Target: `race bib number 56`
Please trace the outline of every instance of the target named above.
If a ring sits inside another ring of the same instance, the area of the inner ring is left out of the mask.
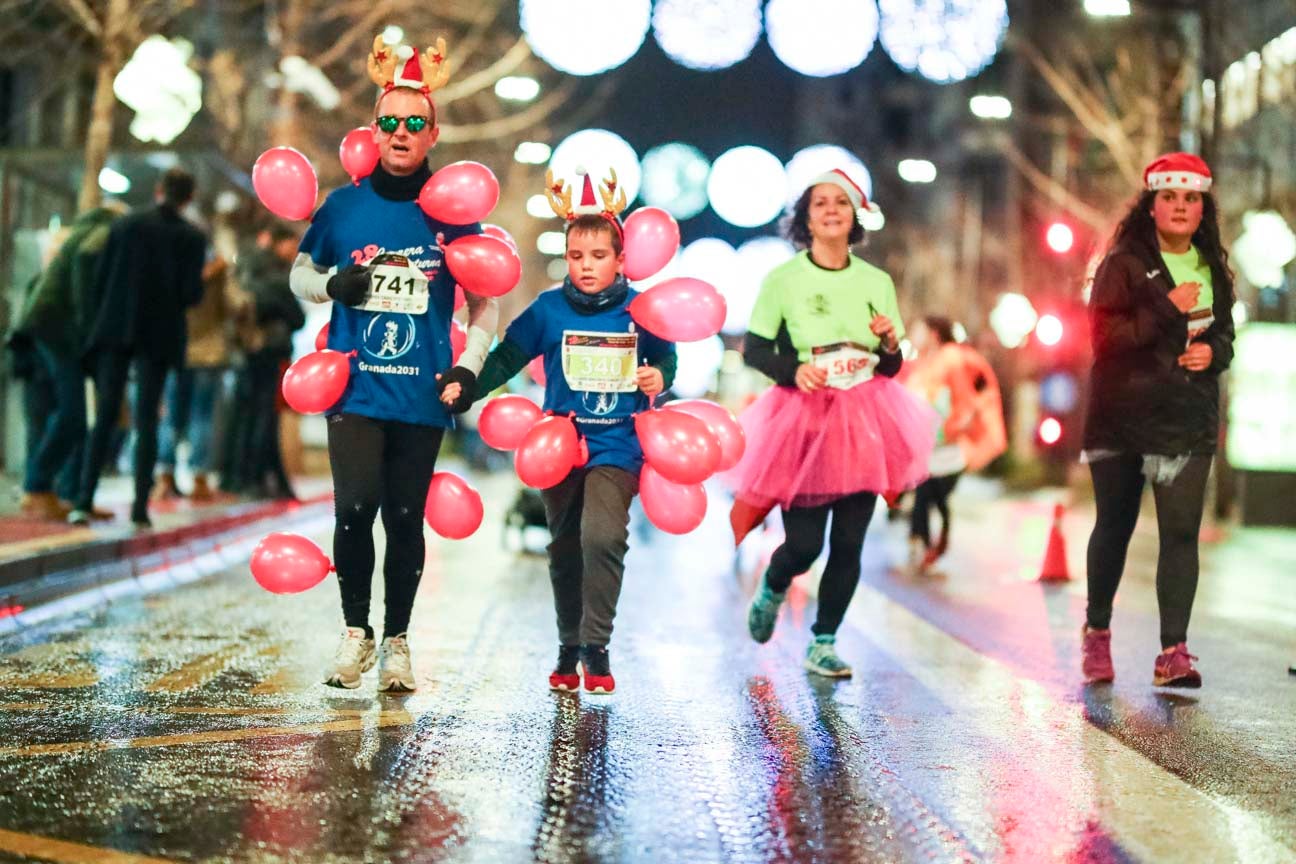
[[[377,256],[372,263],[369,292],[359,308],[365,311],[416,314],[425,313],[428,307],[428,281],[425,275],[411,264],[406,256],[387,253]]]
[[[612,333],[568,330],[563,332],[562,353],[562,367],[569,389],[580,392],[634,392],[637,388],[635,377],[637,358],[637,333]]]
[[[813,364],[828,373],[827,385],[839,389],[847,389],[872,377],[878,358],[872,351],[863,346],[853,342],[841,342],[822,346],[817,346],[811,349]]]

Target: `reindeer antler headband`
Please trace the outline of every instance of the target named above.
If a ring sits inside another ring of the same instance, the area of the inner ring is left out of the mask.
[[[594,185],[590,175],[582,168],[578,167],[575,173],[583,178],[582,193],[579,202],[572,205],[573,191],[571,185],[555,179],[551,169],[546,171],[546,182],[545,195],[555,214],[569,222],[574,221],[579,215],[600,215],[612,224],[618,235],[622,234],[619,215],[628,204],[624,188],[619,188],[615,170],[609,166],[609,177],[600,183],[599,192],[603,202],[601,207],[594,198]]]
[[[446,53],[446,43],[444,37],[437,37],[435,48],[430,47],[421,55],[408,45],[391,46],[385,43],[381,34],[375,37],[367,62],[367,69],[370,79],[385,91],[400,87],[408,87],[419,90],[426,95],[444,86],[449,81],[451,65]]]

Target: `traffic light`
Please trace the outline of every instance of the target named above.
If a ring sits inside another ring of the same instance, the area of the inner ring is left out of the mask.
[[[1065,255],[1073,249],[1075,242],[1075,235],[1073,229],[1064,222],[1057,221],[1050,224],[1046,232],[1046,243],[1051,250],[1059,255]]]
[[[1047,447],[1051,447],[1059,443],[1063,437],[1064,429],[1061,423],[1056,417],[1046,416],[1039,423],[1036,432],[1037,438],[1041,444]]]

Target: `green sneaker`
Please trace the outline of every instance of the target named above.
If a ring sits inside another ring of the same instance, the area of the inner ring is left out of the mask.
[[[808,646],[806,659],[803,665],[807,670],[826,677],[841,678],[851,677],[852,673],[851,667],[841,660],[835,649],[835,635],[817,635]]]
[[[763,576],[749,609],[747,621],[750,635],[758,643],[767,643],[772,636],[776,623],[780,607],[786,596],[786,592],[776,593],[769,588],[766,580]]]

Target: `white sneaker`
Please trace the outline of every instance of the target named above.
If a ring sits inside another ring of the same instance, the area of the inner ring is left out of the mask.
[[[403,692],[410,692],[416,689],[415,677],[412,668],[409,648],[405,633],[397,636],[384,638],[380,646],[379,691],[396,693]]]
[[[373,638],[366,638],[364,628],[356,627],[347,627],[335,654],[332,666],[323,682],[327,685],[347,689],[357,689],[361,682],[361,675],[372,669],[376,662],[375,645]]]

